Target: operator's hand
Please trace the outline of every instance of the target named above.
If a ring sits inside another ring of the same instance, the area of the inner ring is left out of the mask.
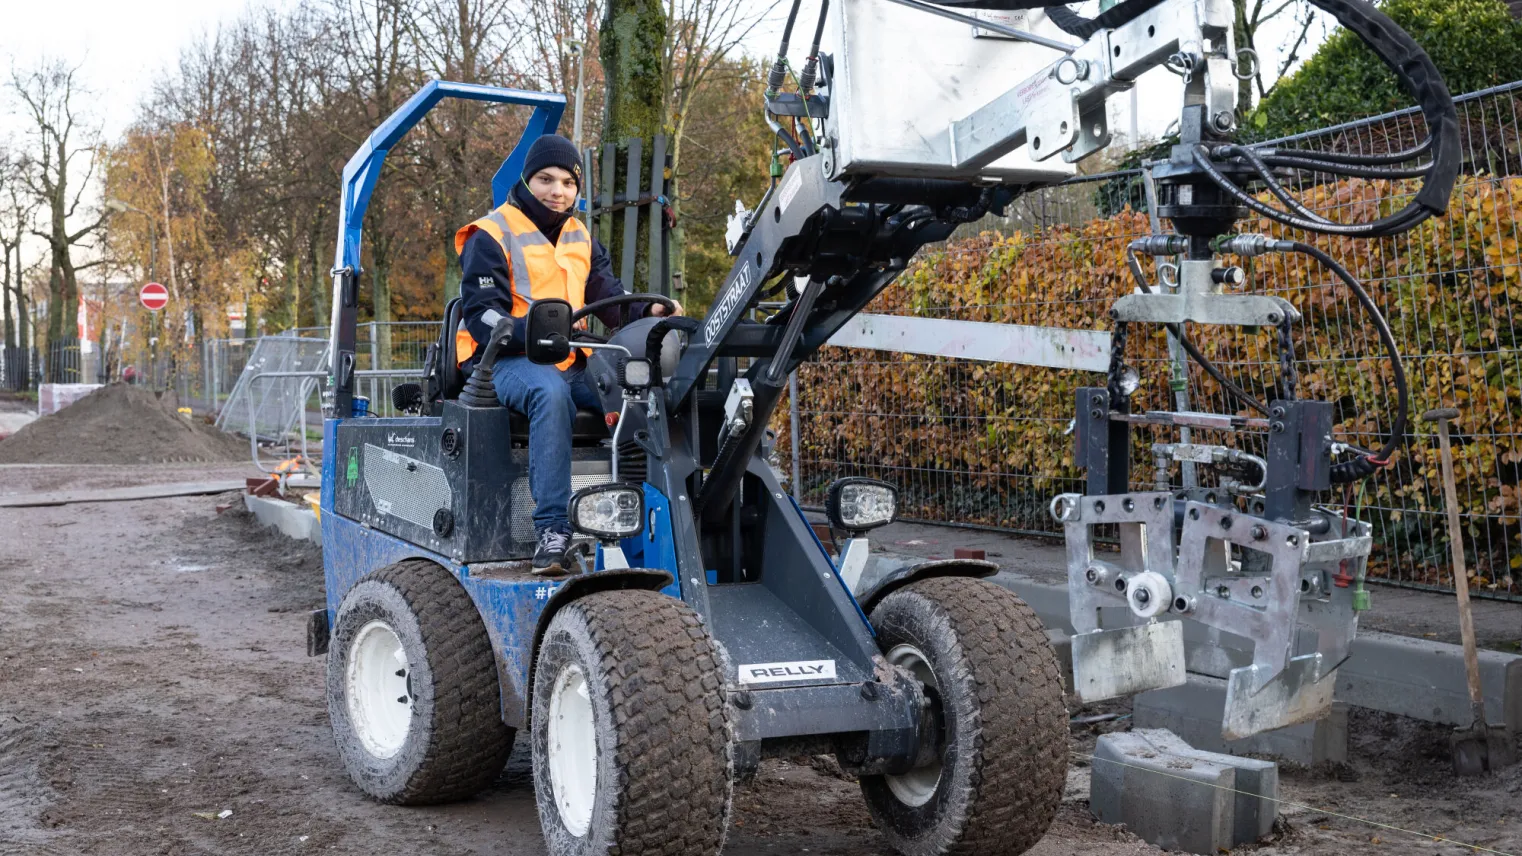
[[[650,311],[651,316],[658,317],[670,315],[679,316],[684,314],[683,308],[679,301],[672,300],[675,306],[674,310],[668,310],[667,306],[661,303],[652,303]]]

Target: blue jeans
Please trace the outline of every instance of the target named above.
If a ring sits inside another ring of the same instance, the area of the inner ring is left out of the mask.
[[[529,439],[529,485],[535,504],[533,519],[536,532],[549,530],[570,531],[567,508],[571,493],[571,459],[573,422],[578,406],[601,410],[601,403],[580,365],[563,372],[552,365],[535,364],[523,356],[500,358],[493,368],[493,385],[500,403],[527,415],[531,428]]]

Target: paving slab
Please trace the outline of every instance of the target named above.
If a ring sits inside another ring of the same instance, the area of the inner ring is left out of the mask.
[[[0,507],[30,507],[63,505],[77,503],[131,501],[180,496],[212,494],[244,489],[243,480],[169,483],[94,490],[73,490],[20,494],[0,495]]]

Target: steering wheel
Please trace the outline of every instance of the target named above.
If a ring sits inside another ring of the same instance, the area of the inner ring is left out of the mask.
[[[628,305],[635,303],[658,303],[666,307],[669,313],[674,314],[677,308],[676,302],[670,298],[659,294],[643,293],[630,293],[607,298],[590,303],[573,313],[570,320],[573,325],[599,310],[615,306],[622,307],[620,327],[627,325],[631,320],[628,315]]]

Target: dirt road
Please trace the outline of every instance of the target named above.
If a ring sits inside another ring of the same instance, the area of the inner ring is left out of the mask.
[[[0,511],[0,854],[541,854],[527,758],[520,750],[492,790],[464,804],[422,810],[380,806],[363,799],[343,775],[330,735],[322,692],[323,663],[304,654],[304,614],[321,603],[321,566],[317,550],[258,529],[237,509],[218,516],[213,496]],[[1272,854],[1370,852],[1422,855],[1474,852],[1337,818],[1352,815],[1479,843],[1504,853],[1522,853],[1518,776],[1456,784],[1432,749],[1441,736],[1407,722],[1361,722],[1359,757],[1349,770],[1286,773],[1285,797],[1318,809],[1288,807],[1285,835],[1256,852]],[[885,854],[854,784],[802,759],[768,763],[756,781],[739,789],[728,854]],[[1035,856],[1115,856],[1158,852],[1121,831],[1088,819],[1086,756],[1095,733],[1080,729],[1073,741],[1075,764],[1062,814]],[[242,469],[196,467],[0,467],[0,493],[238,477]]]

